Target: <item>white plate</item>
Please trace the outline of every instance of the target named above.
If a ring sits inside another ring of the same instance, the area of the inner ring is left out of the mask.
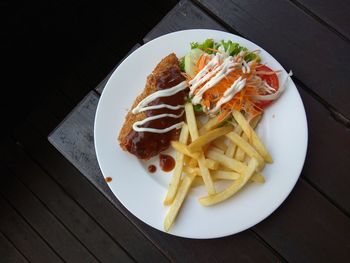
[[[280,64],[269,54],[257,45],[241,37],[229,33],[213,30],[186,30],[165,35],[149,42],[138,49],[125,59],[114,72],[107,83],[99,102],[96,114],[94,132],[97,157],[103,175],[114,179],[108,185],[120,202],[133,214],[142,221],[155,228],[163,231],[163,220],[168,209],[162,203],[172,173],[163,173],[158,165],[158,159],[154,158],[147,162],[143,162],[126,152],[122,151],[117,142],[117,136],[122,125],[127,111],[136,97],[144,88],[147,77],[162,58],[174,51],[178,57],[184,56],[190,49],[190,42],[197,41],[201,42],[208,38],[213,38],[217,41],[224,39],[239,43],[251,50],[261,50],[261,60],[273,69],[282,70],[280,77],[280,84],[286,78],[287,74]],[[197,188],[191,191],[174,224],[169,233],[174,235],[192,238],[214,238],[234,234],[249,228],[258,223],[271,214],[286,198],[294,186],[301,172],[306,155],[308,134],[306,117],[304,107],[299,94],[293,82],[289,81],[288,87],[279,100],[267,109],[258,128],[258,133],[269,150],[274,160],[273,164],[266,166],[263,172],[266,179],[265,184],[249,184],[231,199],[212,207],[202,207],[196,199],[206,194],[203,188]],[[147,169],[148,163],[157,163],[157,172],[153,174],[148,173]]]

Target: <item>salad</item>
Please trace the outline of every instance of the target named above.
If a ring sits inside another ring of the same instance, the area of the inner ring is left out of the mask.
[[[194,106],[195,111],[206,113],[211,116],[217,116],[217,120],[221,122],[225,120],[230,116],[233,109],[239,111],[244,111],[249,119],[262,113],[264,109],[280,96],[287,85],[280,86],[277,75],[280,71],[276,71],[261,63],[259,54],[259,50],[250,51],[246,48],[229,40],[216,42],[212,39],[207,39],[202,43],[194,42],[190,43],[191,49],[184,57],[180,59],[181,70],[185,73],[190,85],[189,99]]]

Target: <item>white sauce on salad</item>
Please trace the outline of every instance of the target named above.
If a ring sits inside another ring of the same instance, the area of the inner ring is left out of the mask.
[[[212,56],[212,58],[200,72],[189,82],[190,86],[190,96],[192,96],[192,104],[196,105],[200,103],[205,92],[213,87],[221,81],[225,77],[233,71],[237,69],[241,68],[243,73],[249,74],[251,70],[249,64],[244,59],[246,52],[242,51],[238,54],[234,56],[229,56],[229,54],[223,50],[224,48],[219,47],[219,52]],[[246,79],[242,79],[242,77],[240,77],[225,92],[223,97],[217,102],[214,108],[207,112],[211,114],[218,112],[221,106],[232,99],[246,84]],[[204,84],[202,87],[198,89],[202,84]],[[206,111],[209,109],[204,109],[202,110]]]
[[[221,106],[231,100],[238,92],[242,90],[246,83],[246,79],[243,79],[242,81],[242,77],[239,77],[231,86],[230,88],[225,91],[223,96],[217,103],[214,108],[207,112],[210,114],[214,114],[217,113],[220,109]]]
[[[168,89],[160,90],[153,93],[148,96],[141,101],[132,111],[133,114],[135,114],[149,110],[164,108],[167,108],[173,110],[177,110],[185,107],[182,105],[174,105],[162,104],[147,106],[148,104],[158,98],[163,97],[168,97],[173,95],[181,91],[187,89],[188,85],[187,81],[183,81],[177,85]],[[179,118],[183,115],[184,111],[182,111],[179,115],[171,114],[161,114],[148,117],[143,120],[135,122],[133,125],[133,130],[137,132],[146,132],[161,133],[165,133],[170,131],[174,129],[178,129],[182,127],[183,123],[184,122],[180,122],[169,127],[162,129],[149,128],[139,127],[148,122],[157,119],[168,117],[175,118]]]

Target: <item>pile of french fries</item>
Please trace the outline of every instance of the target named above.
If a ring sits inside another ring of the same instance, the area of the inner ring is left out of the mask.
[[[266,148],[257,135],[254,130],[260,120],[261,115],[252,118],[249,122],[239,111],[232,111],[233,119],[236,125],[227,125],[222,127],[218,127],[218,119],[212,118],[200,127],[199,121],[196,118],[193,107],[191,103],[185,104],[186,122],[183,126],[179,137],[179,141],[173,141],[171,144],[176,151],[176,163],[171,180],[164,202],[169,208],[164,221],[164,228],[167,232],[173,224],[188,193],[191,188],[200,185],[204,184],[208,195],[199,198],[199,203],[204,206],[210,206],[222,202],[231,197],[246,185],[248,181],[260,183],[264,183],[265,179],[261,172],[264,167],[265,163],[272,163],[272,159]],[[218,192],[216,189],[216,183],[221,180],[230,180],[229,186],[223,190]]]

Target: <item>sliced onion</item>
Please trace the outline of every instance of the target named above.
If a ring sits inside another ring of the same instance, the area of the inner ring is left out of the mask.
[[[267,95],[257,95],[253,96],[254,99],[262,101],[269,101],[278,99],[284,91],[286,89],[288,81],[293,74],[292,71],[290,71],[286,79],[281,86],[275,93]]]

